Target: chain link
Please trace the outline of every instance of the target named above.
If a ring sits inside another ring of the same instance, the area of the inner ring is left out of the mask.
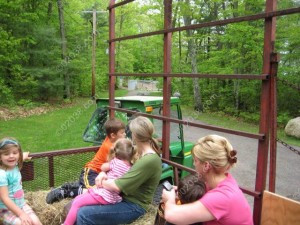
[[[276,79],[281,82],[283,84],[298,91],[299,93],[300,91],[300,86],[295,84],[293,84],[285,80],[278,78]]]
[[[299,155],[300,155],[300,151],[287,144],[287,143],[277,138],[276,137],[276,141],[280,143],[284,146],[288,148],[290,150],[294,152]]]

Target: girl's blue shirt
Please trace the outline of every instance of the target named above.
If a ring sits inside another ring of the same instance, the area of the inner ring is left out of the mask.
[[[0,169],[0,187],[5,186],[9,187],[8,188],[9,196],[12,201],[18,206],[21,208],[24,206],[25,202],[24,197],[24,193],[22,187],[22,180],[20,171],[17,165],[16,167],[11,170],[7,170]],[[1,200],[0,201],[0,209],[7,209],[7,208]]]

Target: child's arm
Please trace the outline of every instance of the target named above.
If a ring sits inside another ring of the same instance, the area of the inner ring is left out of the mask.
[[[0,199],[8,209],[9,211],[13,212],[16,216],[20,218],[22,224],[31,224],[32,222],[32,221],[29,216],[14,203],[9,197],[8,189],[7,186],[1,186],[0,189]]]
[[[106,172],[110,170],[110,166],[109,162],[105,162],[107,163],[103,163],[101,167],[101,171]]]

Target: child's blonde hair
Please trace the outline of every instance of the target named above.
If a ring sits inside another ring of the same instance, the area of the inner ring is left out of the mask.
[[[113,159],[115,157],[121,160],[125,160],[132,163],[132,165],[135,160],[134,161],[134,157],[136,153],[135,149],[131,140],[125,138],[121,138],[117,140],[114,146],[110,151],[108,158],[109,161]]]
[[[0,156],[8,151],[9,151],[10,148],[14,146],[15,148],[16,146],[19,152],[19,156],[18,165],[20,171],[23,165],[23,155],[22,150],[20,145],[17,141],[17,140],[11,137],[6,137],[0,140]],[[0,166],[3,166],[1,159],[0,161]]]
[[[209,162],[214,169],[216,173],[221,173],[225,172],[237,162],[237,158],[236,156],[237,152],[235,150],[234,151],[232,146],[226,138],[218,135],[209,135],[199,139],[192,149],[192,153],[194,157],[198,158],[199,161],[204,162]]]

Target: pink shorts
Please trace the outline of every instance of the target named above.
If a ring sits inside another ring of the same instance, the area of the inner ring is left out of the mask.
[[[6,209],[0,209],[0,224],[1,222],[5,225],[15,225],[18,220],[19,220],[17,216],[12,212]],[[36,216],[34,212],[31,207],[27,204],[26,203],[22,209],[27,215],[32,215]]]

